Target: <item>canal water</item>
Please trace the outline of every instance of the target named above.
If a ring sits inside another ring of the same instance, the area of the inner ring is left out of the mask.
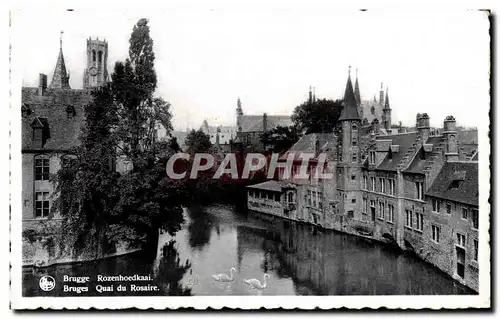
[[[40,270],[27,267],[23,269],[23,295],[27,296],[166,295],[400,295],[475,294],[475,292],[455,282],[435,268],[410,255],[352,236],[279,219],[273,219],[266,215],[238,211],[231,207],[218,205],[205,207],[184,208],[185,221],[181,230],[174,237],[164,233],[160,236],[156,258],[147,258],[140,253],[91,262],[69,265],[59,265]],[[103,283],[97,281],[97,276],[135,275],[151,276],[152,280],[141,284],[158,287],[158,291],[126,292],[116,290],[119,284],[126,286],[132,282],[113,282],[113,291],[96,292],[96,286]],[[89,287],[89,292],[64,292],[64,275],[89,277],[90,283],[82,284],[71,283],[73,287]],[[55,278],[56,288],[49,292],[41,291],[38,280],[45,275]],[[245,283],[244,279],[254,278],[263,282],[264,273],[269,275],[265,289],[256,289]],[[217,282],[211,275],[222,273],[229,274],[232,267],[236,269],[233,282]]]

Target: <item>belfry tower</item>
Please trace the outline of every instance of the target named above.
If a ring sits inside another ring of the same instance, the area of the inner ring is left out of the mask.
[[[108,52],[108,43],[105,41],[107,40],[101,41],[99,39],[93,40],[89,37],[86,42],[87,50],[87,65],[84,71],[83,82],[83,88],[91,88],[101,86],[107,82],[108,78],[107,64]]]

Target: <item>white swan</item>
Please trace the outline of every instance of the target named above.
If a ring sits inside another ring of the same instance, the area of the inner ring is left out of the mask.
[[[271,277],[267,273],[266,274],[264,274],[263,284],[257,279],[254,278],[250,279],[244,279],[244,282],[249,285],[253,288],[260,289],[264,289],[267,287],[267,283],[266,279]]]
[[[233,271],[236,272],[236,270],[233,266],[230,270],[230,275],[228,276],[227,274],[221,273],[214,275],[212,275],[212,278],[217,281],[224,282],[230,282],[234,280]]]

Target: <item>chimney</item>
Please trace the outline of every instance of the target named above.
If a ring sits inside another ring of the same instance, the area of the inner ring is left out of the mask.
[[[379,134],[380,124],[378,119],[376,118],[372,121],[372,125],[373,133],[377,135]]]
[[[406,128],[402,126],[401,122],[399,123],[398,132],[399,134],[406,133]]]
[[[458,139],[457,137],[458,133],[456,129],[456,121],[454,117],[450,115],[445,118],[444,123],[444,130],[443,135],[445,139],[446,148],[445,153],[446,161],[456,161],[459,159],[458,148]]]
[[[263,113],[263,130],[264,132],[267,131],[267,113]]]
[[[47,75],[40,73],[39,76],[38,93],[38,95],[43,96],[46,90],[47,86]]]
[[[429,137],[430,133],[430,121],[429,117],[427,113],[422,113],[424,114],[419,114],[420,116],[417,120],[417,128],[418,132],[422,139],[422,143],[425,143]]]

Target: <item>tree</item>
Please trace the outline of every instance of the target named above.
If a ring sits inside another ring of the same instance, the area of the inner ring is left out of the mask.
[[[108,230],[109,218],[118,199],[118,192],[117,185],[118,175],[114,170],[113,162],[115,157],[116,140],[113,131],[117,124],[116,111],[110,89],[106,86],[92,92],[93,101],[84,107],[85,113],[85,122],[80,137],[81,144],[72,150],[72,156],[62,157],[62,167],[54,177],[56,182],[56,198],[51,210],[61,212],[63,219],[60,235],[63,250],[73,247],[86,253],[91,252],[98,256],[102,255],[102,244]]]
[[[313,133],[329,133],[334,132],[342,109],[342,101],[340,100],[319,99],[313,102],[307,101],[296,107],[292,116],[292,120],[299,131],[306,133],[304,134]]]
[[[162,125],[169,136],[172,129],[171,120],[172,116],[169,110],[170,104],[161,98],[152,96],[156,88],[157,80],[154,64],[155,56],[153,50],[153,41],[150,36],[150,31],[147,19],[140,19],[134,27],[130,38],[129,57],[123,62],[116,62],[111,85],[118,107],[118,114],[120,121],[116,133],[120,139],[119,150],[119,155],[124,155],[132,161],[135,170],[141,170],[148,166],[150,167],[155,156],[156,130],[158,125]]]
[[[210,136],[204,133],[201,129],[197,130],[192,129],[186,137],[185,141],[185,145],[189,154],[202,153],[206,153],[210,152],[212,145],[210,141]]]
[[[56,179],[58,183],[57,189],[61,195],[54,208],[64,213],[62,233],[77,238],[74,242],[83,242],[83,246],[95,250],[95,245],[102,246],[104,238],[131,243],[147,243],[154,240],[160,228],[172,233],[178,230],[183,220],[183,214],[180,206],[185,200],[185,190],[179,182],[167,178],[165,168],[167,159],[178,150],[175,143],[161,142],[156,140],[156,132],[158,125],[163,125],[169,136],[172,129],[171,121],[170,104],[162,99],[153,96],[156,85],[156,75],[154,68],[153,40],[149,36],[149,28],[145,19],[141,19],[134,27],[130,39],[129,58],[124,62],[117,62],[112,76],[113,82],[108,85],[93,92],[93,100],[85,109],[86,118],[84,128],[80,137],[81,145],[74,150],[74,165],[69,165],[60,170]],[[134,169],[122,175],[115,172],[113,163],[117,157],[126,157],[132,161]],[[156,246],[150,245],[152,249],[156,254]]]
[[[270,145],[272,148],[272,152],[280,153],[290,148],[293,144],[299,140],[300,136],[298,131],[295,126],[289,126],[285,127],[281,126],[278,126],[274,128],[263,133],[261,137],[262,142],[266,145]]]

